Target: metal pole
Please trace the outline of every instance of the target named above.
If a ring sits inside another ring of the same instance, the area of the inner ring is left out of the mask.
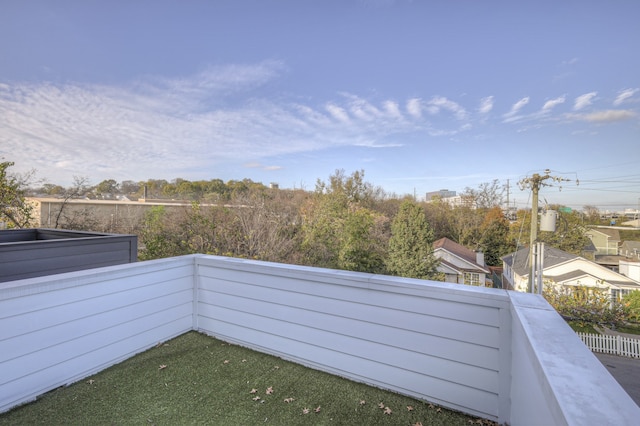
[[[534,291],[534,276],[535,272],[534,251],[534,247],[537,237],[538,202],[538,195],[540,183],[540,177],[538,174],[534,174],[532,178],[532,194],[531,225],[530,235],[529,254],[529,262],[531,271],[529,275],[528,292],[533,293]]]
[[[537,290],[538,294],[543,295],[543,280],[544,258],[544,242],[540,242],[536,244],[537,246]]]

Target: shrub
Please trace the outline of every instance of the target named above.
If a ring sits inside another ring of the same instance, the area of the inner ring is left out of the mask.
[[[611,301],[608,290],[584,286],[579,286],[571,288],[558,286],[553,283],[549,283],[545,286],[544,293],[544,297],[556,310],[565,320],[586,323],[607,325],[611,327],[615,327],[624,323],[627,318],[627,311],[622,303],[617,301]]]

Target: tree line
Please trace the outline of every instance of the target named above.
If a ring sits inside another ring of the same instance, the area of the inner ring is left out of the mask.
[[[421,203],[410,196],[396,196],[366,181],[363,169],[350,174],[338,169],[325,180],[318,179],[313,190],[271,188],[248,179],[224,182],[219,179],[192,182],[184,179],[166,180],[149,180],[141,182],[106,180],[92,187],[86,179],[77,178],[69,189],[56,185],[27,185],[28,177],[16,177],[7,171],[14,163],[5,162],[0,165],[2,219],[11,227],[23,227],[29,224],[30,215],[28,203],[19,208],[19,200],[29,195],[49,195],[68,201],[77,198],[110,199],[122,194],[134,199],[145,195],[149,198],[171,198],[190,201],[185,208],[155,207],[142,216],[128,218],[125,232],[139,234],[141,260],[199,252],[366,272],[423,277],[433,276],[432,243],[439,238],[446,237],[473,250],[483,250],[487,265],[501,266],[501,257],[528,243],[530,210],[519,210],[514,221],[507,220],[501,207],[503,191],[497,180],[463,190],[461,205],[453,206],[441,199]],[[588,218],[577,212],[560,212],[561,232],[539,234],[539,239],[565,251],[580,254],[588,242],[583,231],[586,224],[599,219],[597,213]],[[111,224],[97,221],[90,210],[72,215],[60,209],[55,227],[104,232],[122,231]]]

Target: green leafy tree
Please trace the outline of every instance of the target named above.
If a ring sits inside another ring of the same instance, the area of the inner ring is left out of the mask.
[[[26,188],[26,182],[30,178],[13,175],[8,172],[9,167],[13,166],[14,162],[0,162],[0,221],[7,223],[10,228],[23,228],[31,226],[34,219],[34,208],[25,198]]]
[[[591,241],[586,237],[581,215],[575,211],[569,213],[558,210],[558,206],[551,206],[554,210],[558,211],[558,215],[555,232],[539,231],[537,235],[537,240],[548,244],[554,247],[572,254],[582,255],[585,248]],[[531,217],[530,211],[520,210],[517,214],[517,220],[511,224],[510,235],[510,240],[514,242],[520,242],[520,245],[529,245]]]
[[[401,206],[391,225],[391,237],[389,241],[387,268],[391,274],[406,277],[425,279],[437,279],[441,276],[437,271],[439,261],[433,254],[433,232],[428,223],[423,208],[407,199]]]
[[[445,237],[455,241],[453,221],[453,207],[448,203],[438,197],[425,205],[425,209],[427,220],[430,224],[434,232],[434,241],[444,237]]]
[[[94,190],[97,195],[103,197],[106,195],[113,195],[119,193],[119,184],[113,179],[107,179],[109,180],[104,180],[97,185]]]
[[[628,319],[633,322],[640,323],[640,291],[634,290],[628,294],[623,297],[622,302],[628,315]]]
[[[509,223],[502,211],[499,207],[494,207],[485,214],[484,220],[480,228],[480,246],[484,253],[486,264],[492,266],[501,266],[502,262],[501,257],[510,253],[515,247],[509,242]]]
[[[142,229],[140,232],[140,237],[142,249],[139,254],[140,260],[146,260],[169,257],[189,253],[180,247],[180,240],[176,238],[176,234],[170,227],[171,221],[167,219],[168,214],[164,206],[155,206],[146,212]]]
[[[565,320],[584,323],[601,324],[613,327],[623,324],[627,318],[627,314],[622,303],[618,301],[611,301],[608,290],[606,289],[583,286],[577,286],[573,288],[561,287],[552,282],[546,282],[544,288],[544,297]]]
[[[384,259],[386,248],[386,241],[383,236],[385,223],[384,216],[367,207],[372,202],[371,191],[372,187],[363,181],[364,171],[356,172],[347,177],[343,171],[339,170],[329,178],[329,183],[318,181],[315,192],[312,197],[301,209],[302,224],[301,228],[302,240],[301,246],[304,254],[303,262],[314,266],[377,273],[385,272]]]

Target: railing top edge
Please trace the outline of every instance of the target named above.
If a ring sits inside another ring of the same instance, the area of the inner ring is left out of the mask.
[[[165,269],[169,267],[189,266],[194,264],[194,259],[202,255],[188,255],[140,262],[136,262],[82,270],[4,282],[0,284],[0,300],[46,291],[91,284],[95,282],[104,281],[106,277],[114,279]]]
[[[342,270],[329,269],[307,266],[286,264],[245,259],[206,255],[196,259],[196,263],[200,263],[225,269],[250,271],[267,275],[279,275],[292,277],[303,276],[305,280],[376,289],[388,289],[390,284],[396,289],[423,291],[427,288],[431,291],[437,293],[475,298],[495,300],[504,303],[510,303],[507,294],[507,290],[476,287],[459,284],[382,275]]]
[[[518,294],[510,292],[512,303],[512,321],[519,324],[524,331],[530,352],[536,365],[543,373],[538,377],[544,377],[550,391],[549,398],[555,400],[569,424],[631,424],[627,422],[640,414],[640,409],[556,311],[539,295]]]

